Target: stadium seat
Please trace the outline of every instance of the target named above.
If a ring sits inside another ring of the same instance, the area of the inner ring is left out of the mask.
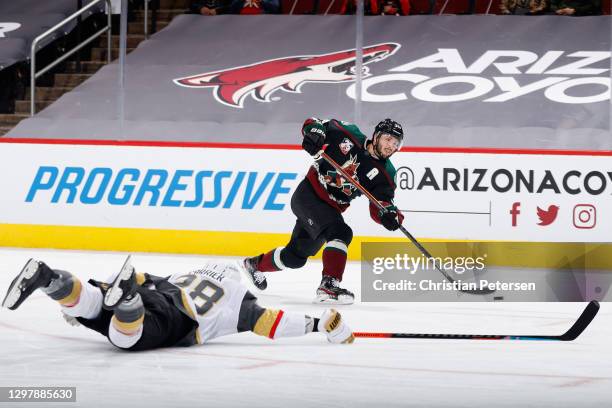
[[[469,0],[441,0],[443,1],[438,0],[436,3],[436,9],[435,13],[450,14],[463,14],[468,13],[469,9]]]
[[[411,14],[432,14],[434,8],[435,0],[411,0]]]
[[[346,0],[319,0],[318,5],[317,14],[323,15],[328,14],[341,14],[343,11],[343,6]]]
[[[474,14],[500,14],[500,6],[501,0],[476,0],[475,10]]]
[[[315,0],[281,0],[281,14],[313,14],[315,11]]]

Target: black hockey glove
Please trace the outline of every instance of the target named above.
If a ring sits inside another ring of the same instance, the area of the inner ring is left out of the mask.
[[[325,140],[325,131],[321,127],[313,126],[303,132],[303,136],[304,136],[302,144],[303,149],[311,155],[314,156],[320,151],[324,144]]]
[[[392,231],[399,229],[400,225],[398,214],[397,210],[391,209],[388,211],[383,213],[380,218],[382,224],[387,230]]]

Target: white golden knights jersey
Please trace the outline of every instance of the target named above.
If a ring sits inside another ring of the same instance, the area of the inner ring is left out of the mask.
[[[195,333],[195,342],[201,344],[220,336],[236,333],[241,305],[248,289],[239,282],[240,276],[237,267],[232,264],[224,263],[216,263],[212,261],[207,263],[201,268],[191,272],[174,274],[168,278],[168,282],[180,289],[181,310],[198,323]],[[176,304],[178,299],[174,299]]]

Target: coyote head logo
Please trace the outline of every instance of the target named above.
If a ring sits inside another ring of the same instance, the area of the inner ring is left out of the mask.
[[[321,55],[295,56],[263,61],[249,65],[174,79],[175,83],[180,86],[194,88],[213,88],[213,93],[216,100],[225,105],[236,108],[243,108],[246,97],[250,95],[256,100],[262,102],[272,102],[271,96],[279,89],[289,92],[300,93],[302,84],[310,82],[329,83],[349,82],[355,80],[356,50],[352,49]],[[401,46],[396,43],[385,43],[369,46],[363,48],[363,54],[364,76],[369,76],[369,69],[364,65],[385,59],[396,52]]]
[[[344,178],[337,172],[335,171],[328,171],[327,174],[322,176],[322,178],[325,183],[338,188],[342,190],[342,192],[348,196],[351,196],[356,187],[351,183]],[[357,155],[353,156],[350,156],[348,160],[341,166],[346,172],[348,174],[354,179],[358,182],[357,171],[360,164],[357,160]]]

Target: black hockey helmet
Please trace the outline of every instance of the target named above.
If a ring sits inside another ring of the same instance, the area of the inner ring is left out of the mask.
[[[400,142],[403,141],[403,128],[399,123],[387,118],[376,125],[374,132],[374,134],[381,132],[386,133],[397,138]]]
[[[372,137],[372,141],[375,143],[376,137],[382,133],[388,134],[398,139],[399,143],[398,151],[402,147],[403,143],[403,128],[399,123],[387,118],[377,124],[374,130]]]

